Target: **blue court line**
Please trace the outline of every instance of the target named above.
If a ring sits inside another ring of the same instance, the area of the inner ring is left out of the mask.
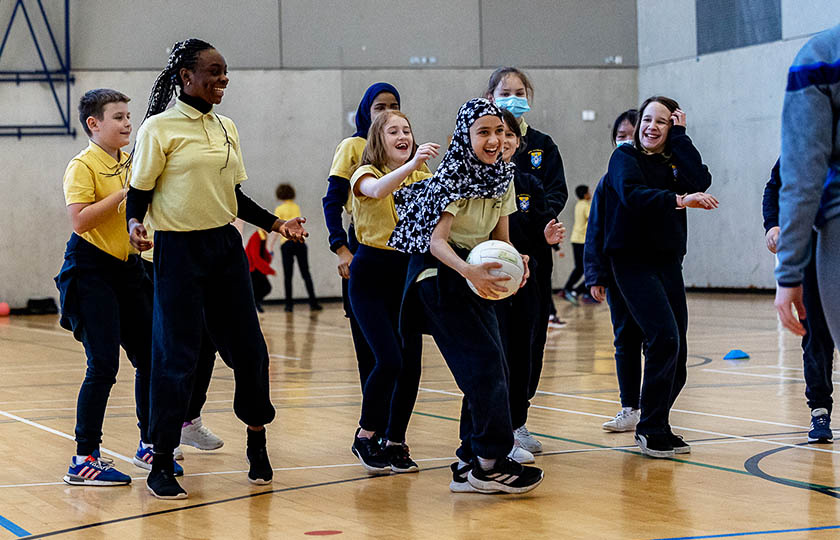
[[[826,530],[833,530],[840,529],[840,525],[836,525],[832,526],[828,526],[792,529],[770,530],[749,532],[720,534],[697,536],[675,537],[659,538],[653,540],[696,540],[703,539],[724,538],[750,536],[768,534],[779,534],[797,532],[817,531]]]
[[[2,527],[19,537],[29,536],[31,533],[20,527],[14,523],[2,516],[0,516],[0,527]]]

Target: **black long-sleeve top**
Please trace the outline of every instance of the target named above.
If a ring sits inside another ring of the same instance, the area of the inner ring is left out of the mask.
[[[781,188],[780,167],[780,162],[778,159],[771,171],[770,178],[765,186],[762,202],[763,223],[766,234],[771,228],[779,226],[779,192]]]
[[[517,211],[509,215],[509,234],[511,242],[519,252],[533,256],[540,254],[550,253],[550,248],[545,240],[544,231],[546,224],[556,216],[547,207],[545,194],[539,180],[532,175],[521,171],[516,167],[514,177],[514,186],[516,195]]]
[[[612,282],[612,273],[609,262],[604,252],[604,223],[605,219],[604,206],[604,177],[602,177],[593,194],[590,210],[584,246],[584,272],[585,284],[587,288],[598,285],[608,287]]]
[[[342,217],[344,206],[348,199],[350,191],[350,184],[349,179],[334,175],[328,177],[328,185],[326,194],[322,199],[322,204],[326,225],[329,235],[329,247],[331,251],[336,252],[341,246],[348,246],[348,235],[344,228]]]
[[[604,251],[609,256],[634,256],[639,255],[682,256],[686,253],[687,225],[686,211],[676,207],[676,195],[705,191],[711,184],[711,176],[683,126],[672,126],[669,132],[665,152],[658,154],[645,154],[631,145],[621,145],[612,153],[604,188]]]
[[[256,203],[241,191],[241,186],[237,185],[234,190],[237,202],[237,217],[270,232],[277,219],[273,214]],[[132,218],[143,222],[153,196],[154,190],[145,191],[130,187],[126,197],[126,218],[127,224]],[[200,98],[181,93],[177,98],[181,101],[205,114],[212,110],[212,105],[206,101]]]
[[[524,139],[524,148],[514,156],[513,160],[519,170],[532,175],[540,181],[545,194],[547,208],[553,213],[552,217],[556,217],[563,210],[568,198],[568,192],[562,159],[556,145],[549,135],[528,126]]]

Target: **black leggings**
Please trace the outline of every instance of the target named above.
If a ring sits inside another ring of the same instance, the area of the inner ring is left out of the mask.
[[[310,304],[316,304],[317,302],[315,295],[313,282],[309,271],[307,246],[303,243],[293,242],[287,241],[281,245],[281,255],[284,274],[285,296],[286,305],[291,305],[293,302],[292,287],[292,282],[294,267],[294,260],[297,259],[299,268],[307,290],[308,297]]]

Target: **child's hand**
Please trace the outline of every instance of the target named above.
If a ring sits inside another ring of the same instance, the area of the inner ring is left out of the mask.
[[[530,272],[528,264],[530,257],[526,254],[520,254],[524,265],[524,272],[522,280],[519,286],[520,290],[526,284],[527,280],[530,276]]]
[[[428,142],[423,144],[418,147],[412,160],[415,169],[419,169],[427,160],[438,156],[440,145],[435,143]]]
[[[718,208],[719,203],[717,199],[713,196],[703,192],[698,192],[682,196],[677,195],[677,200],[678,208],[696,208],[710,210]]]
[[[775,254],[777,251],[777,246],[780,230],[780,226],[775,226],[768,230],[765,236],[766,245],[769,251]]]
[[[545,225],[544,234],[546,241],[549,245],[553,245],[561,243],[565,237],[566,230],[562,222],[557,222],[557,219],[553,219]]]
[[[277,232],[289,240],[296,242],[303,242],[308,235],[303,226],[307,219],[299,216],[283,222],[280,220],[275,221],[272,231]]]
[[[143,224],[133,217],[129,223],[129,241],[132,247],[141,252],[152,248],[154,244],[147,237],[147,232]]]
[[[605,301],[606,295],[605,297],[606,292],[605,287],[600,285],[596,285],[591,287],[590,288],[590,294],[596,301],[601,302]]]
[[[468,265],[464,277],[470,281],[482,297],[493,299],[497,299],[500,293],[504,293],[508,290],[500,284],[511,279],[510,276],[500,276],[491,274],[491,271],[502,267],[502,263],[492,262],[488,262],[480,264]]]

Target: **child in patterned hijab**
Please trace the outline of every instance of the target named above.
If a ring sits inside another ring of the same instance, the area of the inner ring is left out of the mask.
[[[470,128],[476,120],[484,116],[491,115],[501,118],[501,110],[487,99],[477,98],[464,103],[459,110],[451,144],[432,178],[405,187],[394,193],[395,206],[400,219],[388,243],[393,248],[410,253],[422,253],[428,251],[431,235],[443,212],[450,203],[460,199],[500,198],[506,191],[513,178],[513,165],[502,162],[499,149],[499,158],[492,164],[485,163],[477,156],[470,139]]]

